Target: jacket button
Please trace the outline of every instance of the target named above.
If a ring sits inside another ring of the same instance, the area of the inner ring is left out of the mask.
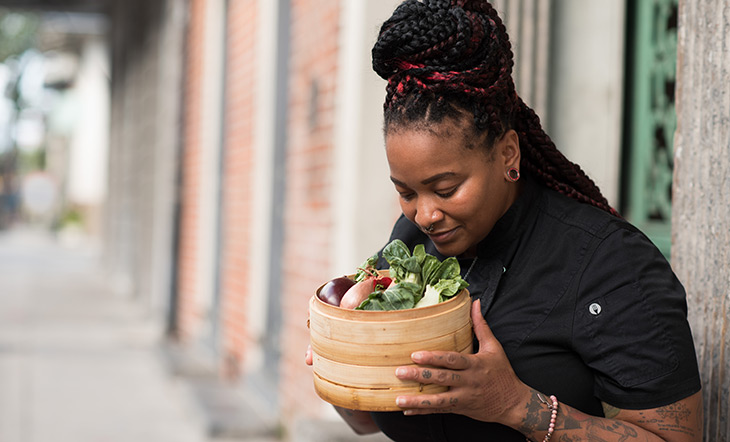
[[[593,303],[588,307],[589,311],[592,315],[596,316],[600,314],[602,309],[601,305],[597,303]]]

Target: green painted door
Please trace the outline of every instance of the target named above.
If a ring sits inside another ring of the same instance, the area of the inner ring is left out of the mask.
[[[678,0],[628,0],[628,12],[627,79],[626,84],[627,98],[624,164],[623,212],[625,217],[647,234],[668,258],[671,241],[671,199],[673,167],[673,145],[676,126],[675,99]]]

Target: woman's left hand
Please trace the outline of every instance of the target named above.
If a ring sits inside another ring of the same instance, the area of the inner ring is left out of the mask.
[[[399,367],[396,371],[396,375],[399,379],[417,381],[424,384],[435,384],[449,386],[449,390],[443,393],[429,395],[407,396],[399,396],[396,400],[397,405],[408,415],[438,413],[458,413],[482,421],[497,422],[507,424],[523,417],[525,410],[518,410],[519,406],[528,402],[531,394],[530,388],[520,381],[514,372],[501,345],[492,333],[481,314],[480,304],[478,300],[473,302],[471,312],[474,332],[479,342],[479,350],[477,354],[467,355],[455,352],[433,351],[420,351],[412,354],[412,360],[420,366]]]

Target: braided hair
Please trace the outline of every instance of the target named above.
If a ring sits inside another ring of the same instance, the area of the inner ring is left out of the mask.
[[[465,115],[472,115],[474,135],[483,136],[488,149],[510,129],[514,129],[519,136],[522,167],[546,186],[581,202],[590,204],[619,217],[595,184],[582,170],[563,155],[544,131],[536,114],[517,94],[512,77],[513,55],[507,31],[497,12],[487,0],[405,0],[381,27],[378,39],[372,50],[373,68],[377,74],[388,81],[384,106],[385,132],[407,127],[440,123],[447,119],[460,122]]]

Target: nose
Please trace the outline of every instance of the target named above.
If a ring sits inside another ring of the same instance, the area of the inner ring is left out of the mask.
[[[419,197],[418,199],[415,218],[415,222],[422,227],[425,228],[442,220],[444,216],[437,203],[433,198],[423,197]]]

